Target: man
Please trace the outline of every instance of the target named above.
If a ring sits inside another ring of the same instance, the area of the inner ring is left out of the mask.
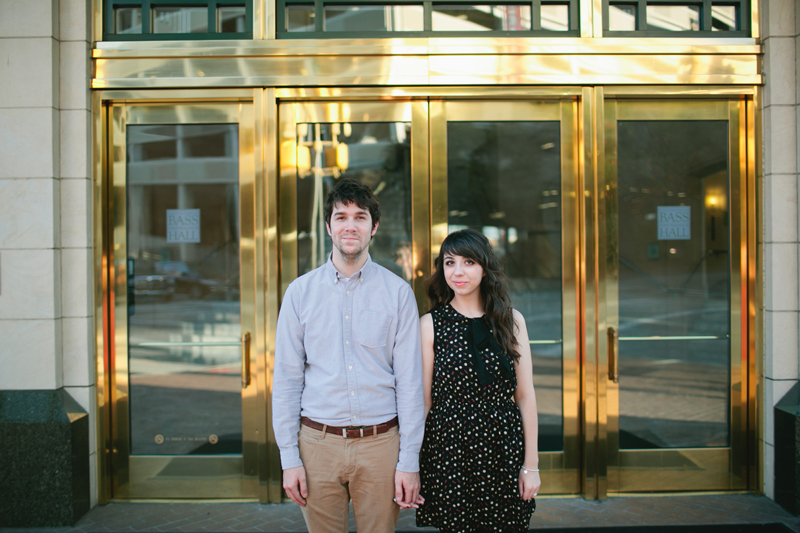
[[[380,224],[379,202],[368,187],[353,179],[342,178],[326,198],[324,209],[327,230],[334,246],[326,264],[296,279],[286,290],[278,319],[273,392],[273,425],[283,467],[283,486],[290,498],[301,507],[310,532],[348,532],[348,505],[351,498],[359,532],[394,532],[400,508],[416,507],[419,491],[418,456],[424,430],[424,415],[418,311],[412,290],[406,282],[370,260],[369,245]]]

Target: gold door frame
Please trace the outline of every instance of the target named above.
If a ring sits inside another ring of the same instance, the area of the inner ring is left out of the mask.
[[[598,200],[595,204],[598,242],[596,279],[599,290],[605,292],[599,303],[595,334],[598,341],[597,360],[599,392],[605,406],[598,410],[598,440],[606,450],[602,457],[608,457],[607,478],[597,475],[598,495],[658,490],[673,491],[732,490],[755,489],[757,478],[756,421],[756,388],[754,330],[756,321],[755,296],[755,192],[756,150],[754,146],[754,101],[744,95],[753,91],[737,91],[736,98],[720,98],[719,94],[706,94],[708,99],[698,100],[686,91],[683,95],[694,99],[646,100],[631,98],[622,91],[607,91],[604,99],[601,89],[597,89],[597,124],[605,126],[597,146],[606,146],[598,163]],[[609,338],[598,333],[619,325],[618,296],[617,234],[613,223],[617,213],[616,128],[617,120],[632,120],[725,120],[728,125],[729,144],[730,244],[731,315],[730,364],[730,446],[725,448],[690,448],[651,450],[619,450],[619,386],[607,373]],[[652,486],[652,473],[657,466],[677,454],[690,457],[695,463],[716,465],[716,472],[710,467],[697,476],[673,484],[662,478],[657,488]],[[637,96],[645,91],[631,91]]]
[[[290,265],[281,268],[289,250],[283,249],[289,225],[278,195],[286,193],[278,164],[287,106],[309,103],[379,101],[413,106],[412,121],[430,120],[424,146],[414,146],[414,202],[429,202],[426,209],[413,212],[415,282],[428,276],[436,251],[432,243],[441,241],[441,220],[447,221],[445,207],[429,198],[442,197],[441,180],[431,180],[429,176],[442,175],[438,159],[431,158],[430,140],[436,138],[446,100],[503,101],[575,98],[574,125],[578,172],[575,213],[561,212],[564,225],[574,217],[577,235],[571,267],[576,273],[576,294],[568,296],[575,306],[577,363],[580,376],[579,407],[580,491],[586,499],[605,498],[608,493],[606,465],[608,431],[606,382],[602,379],[607,362],[606,328],[609,310],[605,305],[608,271],[604,257],[606,242],[605,214],[607,197],[604,185],[608,160],[604,147],[607,122],[604,115],[606,99],[651,99],[654,107],[666,99],[742,99],[739,115],[739,167],[743,166],[739,221],[742,225],[739,244],[749,253],[741,255],[741,351],[742,401],[746,399],[747,487],[758,491],[762,451],[756,445],[764,430],[757,399],[758,378],[756,364],[762,354],[755,340],[761,294],[756,292],[757,282],[763,275],[756,262],[757,249],[756,172],[761,155],[759,144],[760,88],[751,86],[670,86],[546,87],[394,87],[210,89],[129,89],[94,91],[94,211],[98,429],[98,475],[101,504],[113,497],[130,497],[111,487],[112,479],[126,482],[127,471],[119,469],[117,438],[110,423],[118,415],[112,391],[117,385],[115,320],[126,292],[117,290],[125,274],[112,238],[121,220],[112,218],[117,197],[110,182],[115,159],[121,161],[112,141],[120,132],[111,114],[118,105],[140,105],[251,104],[253,148],[251,152],[253,184],[253,271],[252,326],[253,338],[251,358],[254,369],[258,492],[261,503],[282,502],[280,459],[272,431],[269,404],[274,356],[273,342],[281,292],[277,287],[294,277]],[[415,285],[418,300],[424,296]],[[418,134],[412,142],[423,141]]]
[[[101,462],[113,481],[106,489],[116,498],[203,498],[218,497],[251,498],[257,496],[258,436],[264,429],[259,420],[264,400],[263,371],[258,368],[258,347],[264,328],[260,327],[258,293],[263,293],[263,281],[256,273],[257,239],[256,195],[255,118],[252,102],[229,97],[227,102],[158,101],[157,94],[144,101],[131,101],[128,94],[103,95],[117,100],[105,102],[107,126],[103,128],[107,144],[98,148],[110,150],[105,162],[102,190],[106,195],[101,217],[108,223],[103,233],[102,266],[108,267],[108,283],[103,283],[103,305],[106,310],[103,343],[105,348],[102,373],[98,373],[98,390],[102,390],[103,430],[99,435],[105,438]],[[127,275],[126,178],[126,125],[131,124],[179,124],[237,123],[239,127],[239,206],[241,278],[240,282],[242,331],[249,331],[254,338],[248,359],[242,359],[243,368],[251,368],[252,380],[242,391],[243,431],[243,455],[234,457],[150,456],[131,456],[129,447],[128,394]],[[221,476],[194,476],[189,480],[159,482],[148,479],[168,464],[178,464],[201,471],[211,469],[222,472]]]

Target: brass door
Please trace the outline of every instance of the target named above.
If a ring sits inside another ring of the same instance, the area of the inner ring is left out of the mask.
[[[605,104],[605,198],[600,219],[600,281],[605,291],[605,327],[598,333],[604,337],[599,376],[607,395],[608,492],[727,490],[748,488],[748,463],[754,450],[747,448],[754,421],[747,416],[753,405],[748,333],[749,313],[747,202],[748,145],[746,100],[634,101],[608,99]]]
[[[505,266],[514,307],[525,315],[533,359],[533,368],[539,415],[539,452],[544,494],[576,493],[581,491],[580,377],[579,268],[579,134],[578,130],[579,102],[577,97],[567,97],[534,101],[467,101],[448,100],[431,102],[431,195],[432,259],[438,255],[438,246],[449,232],[468,227],[480,230],[492,241]]]
[[[113,498],[224,498],[257,496],[256,413],[264,411],[256,406],[256,365],[250,366],[250,346],[256,329],[254,223],[254,117],[251,103],[112,104],[108,112],[108,206],[110,233],[107,248],[113,291],[110,317],[112,337],[109,353]]]
[[[382,222],[370,249],[373,259],[405,278],[414,288],[421,314],[429,308],[422,281],[430,274],[439,244],[449,231],[464,227],[477,227],[495,241],[509,268],[514,305],[526,315],[534,359],[534,376],[540,412],[540,462],[547,494],[580,492],[580,467],[578,335],[578,180],[577,99],[570,97],[535,102],[418,100],[371,102],[284,102],[280,105],[281,231],[282,286],[325,261],[331,248],[321,211],[324,195],[339,176],[352,176],[371,185],[382,205]]]

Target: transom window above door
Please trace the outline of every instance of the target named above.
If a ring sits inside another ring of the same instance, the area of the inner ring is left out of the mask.
[[[750,37],[750,24],[751,12],[750,0],[603,0],[603,35],[610,37]]]
[[[277,38],[359,38],[382,37],[506,37],[549,36],[580,37],[578,0],[538,0],[523,2],[442,0],[431,1],[378,0],[355,2],[351,0],[278,0]]]
[[[193,40],[216,39],[252,39],[253,15],[252,0],[104,0],[103,26],[104,40]]]

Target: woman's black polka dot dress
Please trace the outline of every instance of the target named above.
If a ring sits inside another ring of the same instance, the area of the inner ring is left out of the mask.
[[[487,371],[497,378],[486,386],[480,386],[470,340],[472,320],[485,320],[465,317],[448,305],[431,311],[434,327],[434,368],[432,388],[432,406],[426,421],[425,434],[420,456],[421,492],[425,500],[416,513],[417,526],[433,526],[447,532],[490,531],[499,532],[528,531],[531,517],[535,509],[535,502],[521,500],[518,487],[519,473],[525,457],[521,416],[513,397],[516,387],[516,377],[514,371],[502,376],[499,359],[490,348],[473,351],[482,357]]]

